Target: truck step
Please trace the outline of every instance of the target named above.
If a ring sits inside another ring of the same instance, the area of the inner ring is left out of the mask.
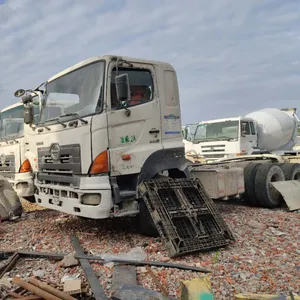
[[[221,216],[212,200],[205,191],[203,186],[198,179],[190,179],[182,178],[178,179],[166,178],[160,178],[146,180],[139,185],[139,190],[147,207],[155,225],[163,241],[168,252],[169,257],[173,257],[197,251],[207,250],[222,247],[228,245],[234,238],[229,228]]]

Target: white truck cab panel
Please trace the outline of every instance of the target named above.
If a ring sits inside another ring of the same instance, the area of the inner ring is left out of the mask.
[[[24,108],[22,103],[16,103],[5,108],[0,112],[1,122],[0,158],[0,175],[5,176],[13,186],[19,197],[27,198],[34,196],[34,190],[33,179],[29,164],[28,163],[25,152],[25,136],[29,129],[28,125],[24,125],[23,118]]]
[[[32,158],[36,157],[38,162],[35,174],[35,183],[37,188],[36,201],[43,206],[80,216],[97,219],[138,213],[137,198],[137,185],[145,178],[151,178],[157,174],[167,170],[174,176],[187,173],[181,130],[181,123],[177,79],[174,69],[167,63],[115,56],[102,56],[88,59],[59,73],[48,80],[41,115],[41,121],[30,135],[35,142],[30,151]],[[117,95],[116,75],[128,74],[130,97],[121,102]],[[54,111],[60,102],[60,111]],[[45,114],[47,108],[49,113]]]

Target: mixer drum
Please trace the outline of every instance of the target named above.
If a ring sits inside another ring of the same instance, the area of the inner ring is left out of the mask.
[[[293,116],[288,113],[275,108],[268,108],[253,112],[245,116],[253,119],[257,122],[258,126],[257,130],[258,134],[258,145],[261,150],[275,151],[286,150],[291,150],[295,144],[295,140],[297,136],[297,121]]]

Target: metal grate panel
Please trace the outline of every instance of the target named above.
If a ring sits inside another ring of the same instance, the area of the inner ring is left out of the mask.
[[[192,252],[211,249],[228,245],[230,240],[234,240],[232,233],[219,213],[213,202],[206,193],[201,183],[198,179],[182,179],[161,178],[146,180],[140,184],[139,189],[152,218],[163,241],[167,249],[169,256],[173,257]]]

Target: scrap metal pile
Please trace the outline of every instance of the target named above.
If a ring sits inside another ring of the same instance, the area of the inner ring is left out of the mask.
[[[145,265],[149,270],[149,266],[163,266],[169,268],[174,268],[188,270],[205,273],[211,273],[207,269],[184,265],[158,262],[115,259],[104,259],[99,256],[89,256],[85,255],[84,251],[75,235],[71,235],[71,240],[75,250],[75,255],[70,255],[54,253],[44,253],[20,251],[12,253],[6,252],[0,252],[0,259],[9,258],[0,265],[0,280],[8,272],[12,270],[14,266],[21,257],[28,257],[32,258],[43,257],[56,260],[66,259],[67,260],[71,259],[69,266],[71,266],[73,261],[79,260],[93,294],[93,299],[100,300],[108,298],[90,264],[90,261],[96,261],[97,263],[104,264],[110,261],[122,265],[131,265],[136,266]],[[0,295],[2,300],[16,299],[31,300],[45,299],[48,300],[66,300],[85,299],[85,289],[75,280],[64,292],[54,287],[53,284],[41,281],[38,276],[32,277],[26,281],[17,276],[12,279],[13,283],[19,287],[14,290],[3,288],[7,283],[7,288],[11,283],[2,282],[2,292],[0,288]],[[150,275],[154,278],[161,289],[164,295],[154,291],[146,289],[136,284],[136,272],[134,268],[116,266],[114,274],[114,286],[111,292],[112,299],[170,299],[165,289],[150,269]],[[70,287],[73,283],[73,289]]]

